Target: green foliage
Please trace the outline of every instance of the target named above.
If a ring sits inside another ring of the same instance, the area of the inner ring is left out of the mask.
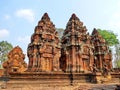
[[[115,51],[114,60],[115,66],[116,68],[120,68],[120,46],[118,38],[117,40],[117,35],[115,34],[111,31],[105,30],[97,29],[98,31],[106,41],[106,43],[110,46],[114,46],[115,47]]]
[[[112,32],[112,31],[105,30],[97,29],[98,31],[106,41],[109,46],[113,46],[119,43],[119,40],[117,39],[117,35]]]
[[[117,60],[115,63],[115,67],[118,68],[120,68],[120,60]]]
[[[6,41],[1,41],[0,44],[0,67],[1,67],[3,62],[6,60],[7,60],[7,55],[10,50],[12,50],[13,46],[9,43]]]

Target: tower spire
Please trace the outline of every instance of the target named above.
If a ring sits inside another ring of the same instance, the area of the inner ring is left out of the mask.
[[[49,13],[44,13],[44,14],[41,19],[42,20],[49,20],[50,22],[50,18],[48,14]]]

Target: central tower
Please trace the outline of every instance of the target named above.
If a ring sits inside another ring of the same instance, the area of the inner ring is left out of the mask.
[[[91,37],[87,31],[86,27],[84,26],[83,25],[83,24],[75,14],[72,14],[72,15],[67,24],[66,27],[65,31],[64,31],[61,43],[62,43],[61,56],[61,66],[62,70],[63,70],[67,72],[73,71],[72,72],[88,71],[90,70],[90,66],[92,66],[94,62],[93,50],[94,48],[91,41]]]
[[[49,17],[47,13],[45,13],[41,19],[38,23],[38,24],[35,28],[33,35],[31,37],[31,42],[28,46],[27,54],[29,59],[29,63],[28,68],[29,71],[57,71],[59,70],[59,65],[60,49],[59,40],[57,31],[55,29],[55,25],[51,22]]]

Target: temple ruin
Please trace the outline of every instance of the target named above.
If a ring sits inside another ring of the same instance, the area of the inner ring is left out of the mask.
[[[8,74],[12,72],[23,72],[27,70],[27,65],[24,60],[25,59],[25,55],[23,53],[22,49],[18,46],[17,46],[11,50],[8,54],[8,60],[6,60],[3,64],[3,69],[4,67],[6,71],[4,72]]]
[[[61,42],[62,43],[61,56],[61,66],[62,70],[69,72],[70,72],[70,70],[73,72],[81,73],[79,72],[83,71],[90,71],[90,66],[93,66],[94,62],[94,46],[92,40],[91,42],[91,37],[87,31],[86,27],[84,25],[83,27],[83,22],[80,21],[78,17],[74,14],[73,14],[69,20],[66,26],[66,28],[63,35]]]
[[[49,17],[47,13],[45,13],[41,19],[38,23],[38,24],[35,28],[33,35],[31,37],[31,42],[28,46],[28,54],[27,54],[29,58],[28,70],[31,71],[38,71],[36,72],[41,71],[41,72],[44,71],[59,71],[60,67],[59,69],[59,59],[61,54],[60,51],[60,42],[57,31],[55,29],[55,25],[51,22]]]
[[[27,55],[29,59],[28,66],[24,61],[25,57],[20,47],[18,46],[13,49],[8,55],[8,61],[4,62],[3,66],[11,82],[13,80],[15,84],[17,84],[16,83],[21,85],[24,83],[29,84],[32,86],[33,84],[38,85],[42,83],[47,84],[65,84],[63,85],[70,83],[97,82],[101,81],[105,78],[104,76],[110,75],[111,79],[110,77],[109,79],[114,81],[120,78],[120,73],[116,74],[113,70],[112,63],[112,54],[106,42],[95,28],[92,33],[90,35],[88,31],[87,33],[87,29],[80,20],[75,14],[72,14],[72,15],[69,20],[63,33],[63,34],[62,38],[59,38],[58,33],[55,26],[51,20],[47,13],[45,13],[40,20],[34,30],[34,33],[31,35],[30,42],[28,45],[27,51]],[[24,81],[31,81],[30,83],[26,82]]]
[[[109,69],[112,69],[112,56],[110,51],[109,50],[108,46],[107,46],[105,41],[96,29],[93,30],[92,35],[89,35],[86,28],[83,24],[75,14],[72,15],[67,24],[65,29],[61,40],[61,44],[58,36],[58,32],[55,29],[55,25],[51,22],[49,17],[47,13],[45,13],[41,19],[38,23],[38,24],[35,28],[33,35],[31,37],[31,41],[29,45],[28,46],[28,56],[29,58],[28,71],[34,71],[38,72],[47,71],[60,71],[60,69],[63,71],[67,72],[71,72],[70,71],[79,73],[83,71],[84,72],[92,71],[91,70],[94,65],[98,70],[102,70],[102,69],[106,64]]]

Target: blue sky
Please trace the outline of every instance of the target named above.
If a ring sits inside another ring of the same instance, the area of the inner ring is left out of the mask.
[[[19,45],[23,50],[26,55],[27,46],[30,41],[30,36],[33,34],[35,26],[36,26],[38,22],[41,18],[44,13],[46,12],[48,13],[50,18],[51,18],[51,21],[55,24],[56,28],[65,28],[68,21],[72,14],[73,13],[75,13],[84,24],[87,28],[90,33],[92,32],[93,28],[98,28],[102,29],[111,30],[118,35],[119,41],[120,39],[120,32],[119,34],[120,26],[120,0],[1,0],[0,3],[0,41],[5,40],[6,40],[12,44],[14,46],[15,46]]]

